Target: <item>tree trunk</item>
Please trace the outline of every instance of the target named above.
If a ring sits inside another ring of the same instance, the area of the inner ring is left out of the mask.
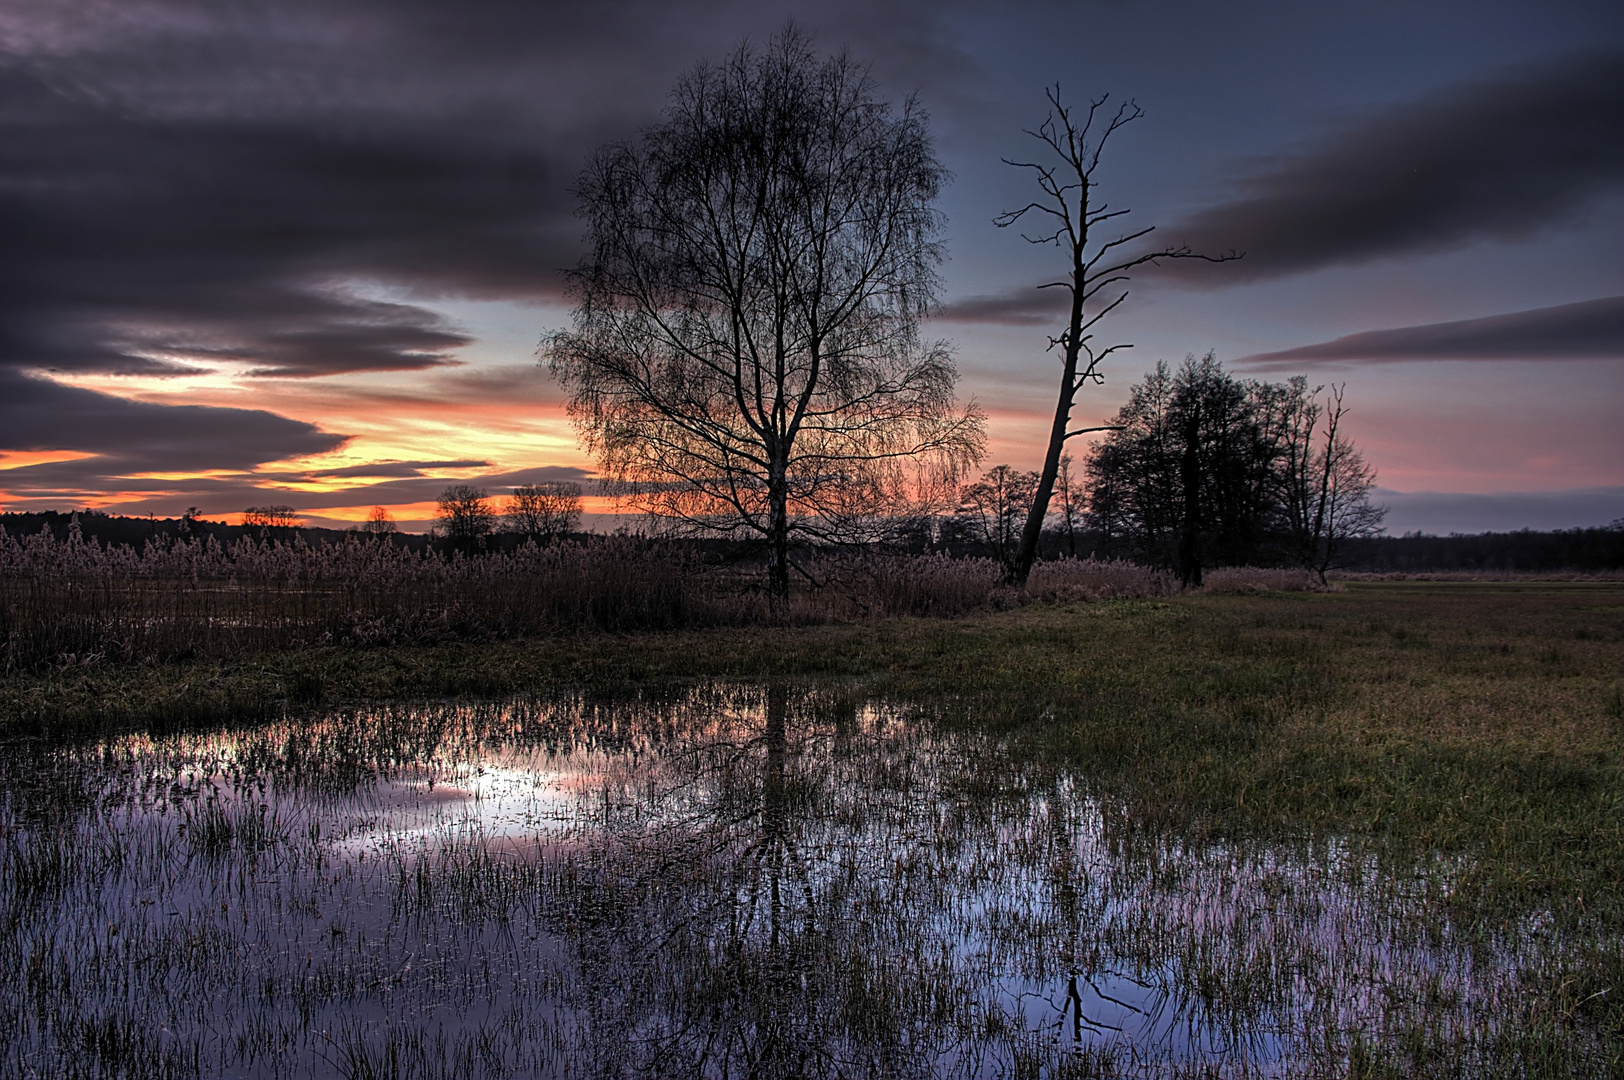
[[[1020,546],[1010,575],[1013,584],[1024,585],[1036,560],[1042,532],[1065,444],[1076,388],[1078,359],[1082,348],[1083,298],[1081,252],[1079,248],[1074,253],[1074,284],[1071,290],[1072,302],[1064,344],[1064,364],[1060,390],[1043,467],[1023,532]]]
[[[789,587],[788,531],[787,508],[787,481],[784,465],[775,462],[769,472],[769,592],[775,599],[787,598]]]
[[[1184,425],[1184,444],[1180,471],[1183,500],[1182,525],[1177,559],[1179,576],[1183,585],[1189,588],[1199,587],[1203,580],[1200,554],[1201,480],[1201,466],[1199,449],[1200,429],[1200,411],[1198,405],[1188,413]]]

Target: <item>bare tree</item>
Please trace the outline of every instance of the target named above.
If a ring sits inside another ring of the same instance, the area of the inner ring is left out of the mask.
[[[947,174],[934,157],[924,113],[911,98],[897,111],[877,97],[868,71],[843,54],[820,62],[792,25],[759,54],[743,46],[720,65],[701,64],[677,83],[663,124],[645,132],[638,143],[603,146],[576,185],[592,251],[569,279],[577,301],[573,330],[548,336],[541,351],[572,393],[570,411],[610,490],[674,527],[764,542],[775,595],[788,591],[792,544],[870,538],[905,516],[898,509],[951,491],[963,469],[980,457],[983,421],[978,410],[954,405],[955,366],[946,345],[921,342],[917,323],[934,299],[941,219],[933,204]]]
[[[1285,523],[1294,555],[1303,566],[1316,572],[1323,584],[1328,570],[1336,565],[1347,540],[1379,533],[1387,509],[1370,504],[1376,473],[1340,429],[1346,411],[1343,401],[1345,385],[1331,387],[1328,404],[1322,405],[1318,397],[1321,387],[1307,394],[1305,379],[1291,380],[1298,392],[1284,435],[1282,471],[1283,488],[1281,500]]]
[[[495,519],[484,490],[467,484],[459,484],[446,487],[438,499],[438,522],[453,549],[470,555],[481,548],[486,536],[493,530]]]
[[[373,506],[367,520],[362,530],[374,539],[383,539],[397,532],[398,528],[393,516],[383,506]]]
[[[262,539],[275,536],[284,536],[303,525],[294,506],[276,504],[263,506],[251,506],[245,509],[242,515],[242,526],[257,529]]]
[[[1135,252],[1128,247],[1147,236],[1154,227],[1118,233],[1105,240],[1097,239],[1100,228],[1130,212],[1093,201],[1094,178],[1106,143],[1114,133],[1143,114],[1132,100],[1106,111],[1107,96],[1092,101],[1080,121],[1063,105],[1058,86],[1046,91],[1051,111],[1039,129],[1027,132],[1045,146],[1050,160],[1033,162],[1005,159],[1005,163],[1034,172],[1042,197],[994,219],[999,228],[1009,227],[1029,218],[1045,221],[1035,235],[1022,235],[1029,243],[1058,246],[1070,256],[1067,277],[1039,287],[1067,289],[1071,301],[1065,330],[1048,340],[1050,349],[1060,348],[1062,360],[1060,389],[1045,459],[1010,576],[1023,583],[1035,559],[1067,438],[1110,427],[1071,429],[1071,412],[1077,392],[1088,382],[1103,383],[1102,361],[1127,343],[1098,348],[1092,344],[1092,329],[1128,297],[1120,286],[1134,268],[1166,259],[1191,258],[1224,261],[1238,255],[1199,256],[1183,245]]]
[[[1058,502],[1056,509],[1060,527],[1065,539],[1069,556],[1073,558],[1077,556],[1077,528],[1082,519],[1084,510],[1084,493],[1078,486],[1072,471],[1073,458],[1068,452],[1061,455],[1053,493]]]
[[[577,482],[547,482],[516,487],[505,505],[505,515],[512,529],[541,545],[549,544],[573,531],[578,524],[582,511],[582,488]]]
[[[1022,526],[1027,516],[1038,479],[1038,473],[1018,471],[1007,465],[998,465],[986,473],[981,480],[964,488],[957,516],[974,539],[992,548],[997,558],[1008,568],[1012,567],[1019,548]]]

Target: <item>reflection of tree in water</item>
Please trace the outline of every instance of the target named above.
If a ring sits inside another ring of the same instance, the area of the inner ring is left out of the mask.
[[[863,865],[868,845],[851,837],[861,805],[842,801],[833,773],[840,735],[798,727],[787,688],[768,688],[760,734],[695,767],[713,780],[709,804],[665,839],[658,856],[641,845],[624,852],[670,880],[637,886],[646,900],[602,928],[583,957],[588,992],[598,991],[590,1026],[603,1072],[658,1075],[780,1076],[923,1075],[964,1033],[943,1022],[968,998],[968,988],[945,956],[926,957],[926,937],[895,882]],[[609,1031],[622,1035],[614,1049],[603,1046]]]
[[[661,701],[370,712],[176,737],[14,745],[0,769],[0,955],[12,958],[0,994],[42,993],[24,954],[48,944],[64,977],[29,1009],[89,1023],[117,1008],[131,1031],[179,1031],[205,1047],[188,987],[207,985],[221,1032],[274,1020],[308,1053],[340,1020],[383,1015],[389,1029],[352,1029],[358,1047],[444,1036],[515,1075],[658,1076],[1070,1076],[1098,1074],[1106,1056],[1126,1075],[1172,1075],[1178,1068],[1339,1073],[1345,1063],[1325,1032],[1372,1030],[1422,1016],[1440,1040],[1478,1031],[1506,970],[1423,940],[1411,906],[1334,847],[1293,852],[1188,842],[1135,824],[1131,805],[1100,801],[1070,775],[1012,755],[995,741],[830,696],[722,686],[697,688]],[[128,957],[168,949],[174,968],[107,963],[111,924]],[[431,783],[471,789],[490,770],[492,802],[427,799]],[[347,829],[390,839],[357,861],[334,843]],[[309,998],[311,952],[336,976],[328,997]],[[267,802],[282,817],[268,840],[261,819]],[[247,1067],[224,1050],[227,1074]]]

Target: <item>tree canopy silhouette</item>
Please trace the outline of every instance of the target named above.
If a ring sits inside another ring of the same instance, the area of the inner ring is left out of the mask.
[[[1200,585],[1205,567],[1291,561],[1323,575],[1344,553],[1349,540],[1378,533],[1384,511],[1368,502],[1375,475],[1343,431],[1342,389],[1333,389],[1328,407],[1300,375],[1280,384],[1233,378],[1211,354],[1201,359],[1189,358],[1175,371],[1162,362],[1130,391],[1129,400],[1114,418],[1111,432],[1087,457],[1088,523],[1099,535],[1104,552],[1175,569],[1186,585]]]
[[[701,64],[677,82],[663,124],[597,151],[576,187],[591,249],[569,280],[577,303],[573,328],[545,338],[541,352],[571,392],[570,411],[610,490],[677,528],[752,539],[768,548],[772,591],[786,592],[796,543],[873,539],[925,502],[943,500],[983,447],[981,414],[954,403],[955,367],[948,346],[921,340],[917,324],[934,301],[941,218],[933,204],[947,175],[934,156],[925,115],[912,98],[897,109],[878,98],[868,71],[844,54],[819,60],[792,24],[759,53],[743,46],[720,64]]]

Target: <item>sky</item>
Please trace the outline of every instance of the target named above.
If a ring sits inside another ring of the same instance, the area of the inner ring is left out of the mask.
[[[291,504],[309,524],[355,524],[381,504],[408,528],[424,528],[445,485],[470,482],[500,496],[519,483],[593,478],[564,409],[565,391],[535,359],[538,339],[571,319],[563,274],[584,250],[571,187],[592,150],[658,123],[673,83],[695,64],[768,39],[793,18],[823,53],[849,49],[892,102],[916,94],[948,170],[942,300],[925,331],[955,343],[961,392],[988,413],[989,465],[1038,466],[1058,385],[1054,290],[1061,254],[992,223],[1034,196],[1030,175],[1002,161],[1030,157],[1052,85],[1071,103],[1135,101],[1144,114],[1107,144],[1095,194],[1165,244],[1246,254],[1232,263],[1173,262],[1137,274],[1099,336],[1124,345],[1075,410],[1078,425],[1104,423],[1154,362],[1213,352],[1236,375],[1346,385],[1346,428],[1374,466],[1391,533],[1597,526],[1624,517],[1624,15],[1616,0],[1529,3],[1061,2],[632,0],[618,4],[423,0],[6,0],[0,29],[0,508],[173,516],[188,508],[228,521],[250,505]]]

